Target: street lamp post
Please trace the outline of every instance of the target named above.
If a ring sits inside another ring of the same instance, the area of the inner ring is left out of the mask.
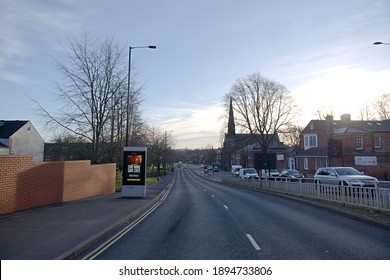
[[[135,47],[129,46],[129,56],[128,75],[127,95],[126,106],[126,115],[127,113],[126,120],[126,129],[125,146],[128,146],[129,144],[129,107],[130,91],[130,87],[131,75],[130,77],[131,71],[131,50],[134,49],[139,48],[143,48],[156,49],[157,47],[153,45],[148,45],[150,46],[137,46]]]
[[[390,45],[390,43],[378,42],[374,42],[373,45]]]

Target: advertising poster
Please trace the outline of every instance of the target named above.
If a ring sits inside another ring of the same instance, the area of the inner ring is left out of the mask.
[[[124,150],[123,178],[123,185],[145,185],[146,159],[146,151],[141,148],[136,149],[138,148],[133,148],[128,150]]]

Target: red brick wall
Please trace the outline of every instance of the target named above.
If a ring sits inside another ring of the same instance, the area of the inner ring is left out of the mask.
[[[0,214],[6,214],[26,209],[50,204],[76,200],[115,192],[115,180],[116,164],[91,165],[89,161],[80,161],[48,162],[42,163],[32,162],[32,155],[0,155]]]

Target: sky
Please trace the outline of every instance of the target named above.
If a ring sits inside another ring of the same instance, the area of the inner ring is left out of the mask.
[[[220,117],[223,113],[223,98],[235,82],[253,73],[259,73],[286,86],[300,108],[298,123],[303,126],[316,117],[315,113],[318,109],[325,113],[332,112],[336,120],[344,113],[350,113],[353,119],[359,119],[361,108],[383,94],[390,92],[390,45],[372,45],[377,41],[390,43],[390,0],[272,0],[147,0],[101,0],[0,0],[0,119],[17,120],[30,120],[48,143],[53,137],[53,133],[47,129],[32,100],[36,100],[49,112],[56,113],[63,105],[55,100],[55,85],[60,79],[53,60],[64,60],[64,51],[69,44],[69,38],[83,39],[86,35],[103,40],[111,36],[120,47],[156,45],[157,49],[132,49],[132,61],[137,73],[136,81],[143,86],[142,114],[146,122],[171,134],[177,148],[221,147],[221,132],[227,131],[223,121]]]

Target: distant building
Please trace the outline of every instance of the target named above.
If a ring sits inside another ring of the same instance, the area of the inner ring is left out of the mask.
[[[0,154],[31,154],[33,157],[33,161],[39,162],[43,161],[44,145],[44,141],[43,139],[35,128],[30,121],[10,120],[0,120]]]
[[[362,121],[352,120],[350,114],[343,114],[339,120],[334,120],[332,116],[328,115],[325,120],[311,120],[303,130],[300,137],[300,147],[295,156],[298,169],[307,176],[312,177],[319,167],[333,166],[351,166],[368,175],[374,176],[382,180],[388,180],[390,176],[390,120],[379,121],[373,120]]]

